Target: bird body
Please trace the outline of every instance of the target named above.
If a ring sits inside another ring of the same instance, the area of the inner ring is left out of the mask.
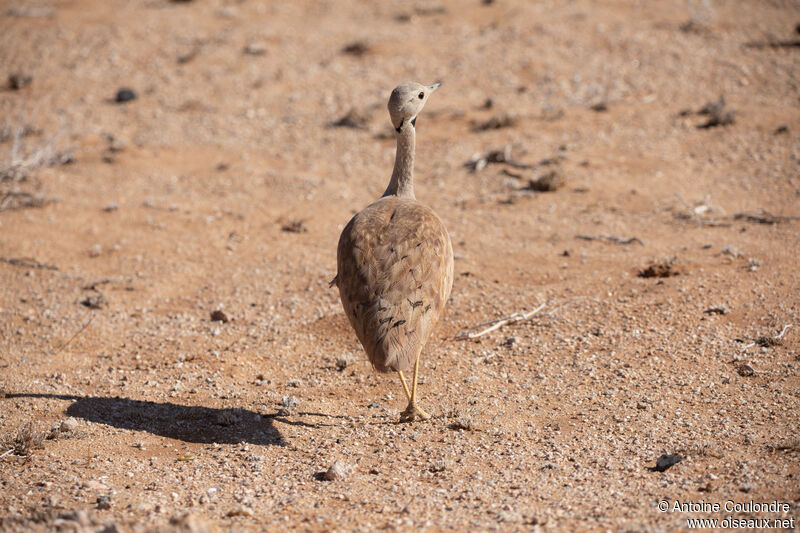
[[[432,210],[415,199],[413,185],[416,119],[428,97],[440,84],[425,86],[408,81],[393,90],[388,107],[393,125],[397,133],[397,148],[393,173],[383,196],[355,215],[343,230],[339,240],[337,254],[337,274],[331,284],[338,287],[344,311],[374,368],[381,372],[397,371],[410,403],[401,416],[401,422],[430,418],[416,403],[417,378],[420,354],[440,316],[449,297],[453,281],[453,253],[450,239],[443,223]],[[413,365],[413,383],[410,391],[403,374]]]
[[[450,239],[443,223],[431,209],[415,200],[390,196],[379,199],[353,217],[342,232],[338,247],[338,268],[337,283],[345,312],[373,366],[380,372],[407,371],[414,363],[440,316],[451,291],[453,279],[453,254]]]

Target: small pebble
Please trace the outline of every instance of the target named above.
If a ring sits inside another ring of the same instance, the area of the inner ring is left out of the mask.
[[[552,192],[557,190],[564,186],[565,180],[563,176],[556,170],[552,170],[535,179],[530,179],[527,186],[527,189],[540,192]]]
[[[448,469],[448,465],[447,461],[443,460],[437,460],[432,463],[429,467],[429,471],[433,473],[442,472]]]
[[[239,506],[229,511],[227,514],[228,517],[245,516],[249,517],[254,515],[254,511],[249,507],[243,506]]]
[[[344,463],[340,461],[336,461],[325,473],[323,476],[323,480],[329,481],[340,480],[346,478],[349,473],[349,467]]]
[[[81,488],[87,490],[97,491],[101,491],[108,490],[108,487],[102,483],[96,480],[89,480],[81,484]]]
[[[76,431],[78,427],[78,421],[74,418],[70,417],[62,421],[60,425],[60,431],[63,433],[70,433]]]
[[[511,347],[519,342],[519,338],[513,336],[511,337],[507,337],[503,343],[500,344],[507,347]]]
[[[225,312],[218,309],[211,312],[210,317],[211,321],[225,323],[229,323],[229,319]]]
[[[99,292],[96,292],[89,295],[80,302],[80,304],[90,309],[100,309],[106,306],[108,302],[103,294]]]
[[[138,97],[135,91],[129,88],[122,88],[116,93],[114,101],[117,103],[126,103],[134,100]]]
[[[267,52],[267,48],[266,44],[262,43],[249,43],[244,47],[243,52],[248,55],[259,56],[265,55]]]
[[[33,79],[32,76],[20,73],[14,73],[9,76],[8,80],[9,86],[12,90],[19,90],[31,83]]]
[[[749,377],[754,375],[755,371],[753,367],[745,363],[738,366],[737,369],[738,374],[743,377]]]
[[[99,496],[96,500],[97,506],[96,504],[97,509],[102,510],[107,510],[111,508],[111,501],[109,496]]]
[[[346,353],[339,356],[336,361],[335,364],[337,370],[342,371],[356,362],[357,362],[357,357],[350,353]]]

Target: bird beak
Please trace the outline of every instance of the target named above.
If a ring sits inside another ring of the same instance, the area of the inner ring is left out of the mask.
[[[431,92],[436,90],[441,84],[441,82],[438,82],[431,85],[426,86]]]

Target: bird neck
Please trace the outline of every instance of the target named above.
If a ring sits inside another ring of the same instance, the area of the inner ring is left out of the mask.
[[[401,127],[397,135],[397,144],[395,162],[393,171],[390,182],[383,196],[388,196],[395,195],[399,197],[415,199],[413,185],[414,155],[415,157],[415,129],[414,125],[407,123]]]

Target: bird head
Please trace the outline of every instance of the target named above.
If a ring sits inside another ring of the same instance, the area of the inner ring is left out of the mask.
[[[393,127],[399,132],[405,127],[414,127],[417,116],[424,106],[430,94],[440,86],[440,83],[425,86],[415,82],[405,82],[396,87],[392,92],[389,100],[388,107]]]

